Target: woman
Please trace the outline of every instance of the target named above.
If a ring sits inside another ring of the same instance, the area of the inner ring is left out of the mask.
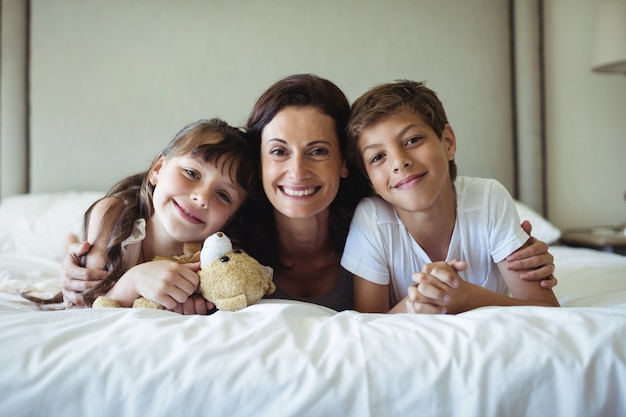
[[[247,122],[247,130],[260,156],[261,174],[259,181],[238,219],[243,231],[243,248],[263,264],[274,267],[274,279],[277,289],[271,297],[311,302],[340,311],[354,308],[353,291],[353,276],[342,268],[339,264],[353,211],[360,199],[371,192],[368,184],[361,175],[346,162],[345,153],[347,147],[345,131],[350,113],[349,102],[341,90],[332,82],[311,74],[297,74],[281,79],[262,94],[253,107]],[[81,292],[93,286],[107,274],[103,271],[89,270],[78,266],[80,258],[90,248],[84,243],[72,246],[64,262],[62,284],[65,301],[82,306]],[[532,245],[516,253],[509,267],[518,270],[526,270],[527,279],[544,280],[542,284],[548,288],[557,284],[553,276],[553,257],[549,254],[545,243],[535,240]]]
[[[369,185],[360,174],[347,163],[343,153],[347,146],[345,131],[350,112],[349,103],[341,90],[329,81],[310,74],[288,76],[273,85],[258,99],[251,112],[247,124],[248,134],[260,153],[261,175],[258,198],[251,200],[243,217],[247,234],[244,239],[244,248],[261,262],[274,267],[274,280],[278,290],[270,297],[293,299],[323,305],[339,311],[353,308],[353,276],[339,265],[352,214],[358,202],[370,192]]]

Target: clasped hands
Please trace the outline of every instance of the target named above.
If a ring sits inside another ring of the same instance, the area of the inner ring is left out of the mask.
[[[461,304],[464,297],[467,297],[467,286],[472,285],[460,278],[458,272],[467,269],[467,263],[462,261],[454,260],[450,262],[443,261],[426,264],[422,267],[422,272],[417,272],[412,275],[412,280],[416,282],[408,288],[408,296],[406,300],[407,313],[432,314],[445,314],[449,312],[453,313],[461,310]]]

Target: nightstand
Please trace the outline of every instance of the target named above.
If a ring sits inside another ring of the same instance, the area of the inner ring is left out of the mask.
[[[561,243],[571,246],[584,247],[626,255],[626,227],[621,227],[616,228],[610,227],[599,227],[587,228],[571,229],[563,231],[561,238]]]

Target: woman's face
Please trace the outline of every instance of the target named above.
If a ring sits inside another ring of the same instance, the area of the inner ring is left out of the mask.
[[[266,125],[261,134],[261,159],[262,181],[265,192],[274,209],[289,218],[304,218],[316,215],[326,210],[337,195],[341,177],[347,177],[348,173],[346,163],[341,154],[339,140],[335,131],[335,122],[333,118],[320,112],[316,107],[286,107],[277,113],[270,123]]]

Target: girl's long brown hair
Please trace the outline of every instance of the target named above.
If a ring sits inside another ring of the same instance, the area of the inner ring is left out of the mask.
[[[147,171],[127,177],[114,185],[103,198],[112,198],[112,203],[103,218],[102,233],[95,239],[106,239],[105,260],[105,268],[109,273],[108,277],[97,286],[83,293],[85,304],[89,307],[98,296],[106,294],[125,272],[122,253],[122,243],[131,235],[136,221],[143,218],[147,220],[153,215],[153,204],[152,199],[154,187],[149,180],[149,174],[158,160],[162,157],[167,158],[189,154],[206,162],[212,163],[217,167],[221,164],[223,170],[234,174],[234,180],[248,192],[252,191],[253,182],[257,172],[257,159],[244,132],[219,119],[198,120],[186,126],[177,134],[163,151],[158,154]],[[83,239],[86,239],[90,217],[94,206],[101,200],[97,200],[85,213],[83,225]]]

